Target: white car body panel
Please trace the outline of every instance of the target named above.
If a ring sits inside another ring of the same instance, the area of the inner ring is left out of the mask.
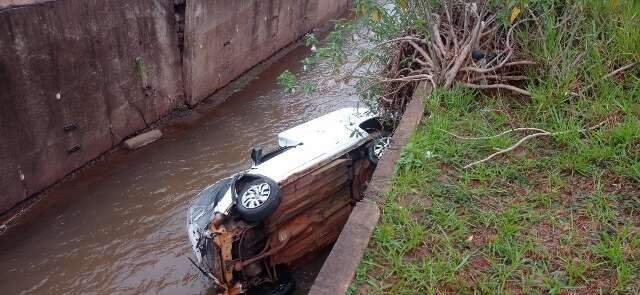
[[[358,125],[374,117],[367,109],[343,108],[292,128],[278,134],[278,142],[281,147],[295,146],[267,161],[249,169],[246,173],[257,174],[269,177],[278,183],[282,183],[290,176],[308,169],[321,163],[341,156],[352,149],[359,146],[368,139],[368,133]]]
[[[250,168],[240,173],[266,176],[281,185],[287,181],[292,181],[291,176],[337,158],[358,147],[369,139],[368,133],[359,126],[364,122],[376,117],[366,109],[360,108],[343,108],[284,131],[278,134],[278,142],[281,147],[292,147],[287,150],[264,162]],[[228,215],[235,201],[232,191],[228,190],[220,201],[214,208],[214,212]]]
[[[287,149],[267,160],[248,169],[220,180],[201,191],[192,202],[188,209],[187,228],[189,239],[196,257],[196,266],[202,265],[205,257],[218,257],[212,255],[207,256],[208,250],[201,248],[200,242],[209,240],[212,234],[209,229],[209,224],[218,213],[228,217],[239,197],[235,191],[235,181],[247,175],[261,175],[269,178],[282,186],[336,159],[361,146],[370,139],[368,132],[360,127],[363,122],[377,117],[366,109],[345,108],[330,113],[282,132],[278,136],[278,144],[282,147]],[[215,276],[208,270],[201,269],[205,275],[215,280]]]

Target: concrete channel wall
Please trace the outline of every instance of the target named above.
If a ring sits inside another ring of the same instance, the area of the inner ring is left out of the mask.
[[[66,175],[107,151],[129,136],[145,128],[167,114],[179,103],[194,105],[314,27],[343,12],[349,0],[47,0],[0,0],[0,214],[21,201],[55,183]]]
[[[227,84],[241,74],[317,26],[347,10],[348,0],[191,0],[186,1],[185,26],[184,72],[186,97],[189,104],[193,105],[210,95],[214,91]]]

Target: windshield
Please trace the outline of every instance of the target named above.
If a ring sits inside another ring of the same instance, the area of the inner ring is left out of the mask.
[[[191,203],[188,210],[188,224],[196,224],[196,226],[199,230],[204,231],[211,219],[215,208],[220,199],[222,198],[233,182],[233,177],[225,178],[206,188],[197,195]]]

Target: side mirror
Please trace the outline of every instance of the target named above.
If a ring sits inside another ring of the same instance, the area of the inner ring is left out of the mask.
[[[255,165],[259,165],[261,163],[262,155],[262,148],[258,147],[253,147],[251,151],[251,158],[253,161]]]

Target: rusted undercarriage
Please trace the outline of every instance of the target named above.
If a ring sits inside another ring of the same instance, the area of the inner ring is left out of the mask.
[[[282,200],[277,210],[265,221],[255,224],[249,224],[232,214],[223,222],[212,222],[209,229],[213,234],[212,253],[214,253],[212,270],[215,277],[224,279],[218,282],[220,294],[240,294],[252,287],[268,284],[278,284],[283,274],[281,269],[294,269],[317,252],[335,242],[352,209],[353,205],[362,198],[362,194],[375,166],[367,157],[364,146],[354,150],[342,157],[320,166],[309,169],[287,179],[285,183],[279,183],[282,195]]]

